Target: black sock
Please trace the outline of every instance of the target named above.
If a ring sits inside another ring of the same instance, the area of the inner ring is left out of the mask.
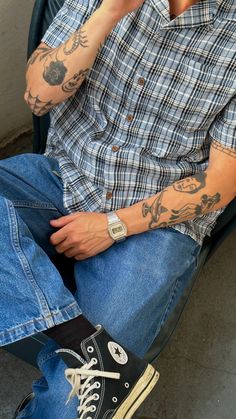
[[[82,315],[81,315],[76,318],[69,321],[53,327],[53,328],[44,331],[45,334],[54,340],[59,344],[61,348],[71,349],[80,355],[84,358],[80,345],[82,341],[97,331],[92,324]]]

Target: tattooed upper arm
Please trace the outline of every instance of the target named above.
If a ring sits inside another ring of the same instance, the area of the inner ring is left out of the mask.
[[[233,158],[236,158],[236,149],[224,147],[221,143],[215,140],[213,140],[211,144],[211,147],[216,150],[220,152],[224,153],[229,156]]]
[[[225,188],[231,189],[235,197],[236,195],[236,148],[231,148],[223,146],[220,142],[212,139],[212,144],[211,142],[209,161],[208,172],[214,173],[216,177],[220,177],[225,184]]]

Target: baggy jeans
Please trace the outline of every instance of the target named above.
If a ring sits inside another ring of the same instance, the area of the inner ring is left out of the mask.
[[[25,154],[0,161],[0,215],[1,219],[0,236],[0,293],[1,297],[0,312],[0,345],[3,346],[72,319],[83,313],[93,325],[102,324],[113,338],[141,357],[145,354],[178,301],[196,270],[200,246],[190,237],[170,228],[158,229],[132,236],[123,242],[114,245],[104,252],[87,260],[76,262],[74,272],[77,290],[75,296],[66,288],[60,275],[49,257],[57,253],[49,241],[50,236],[55,230],[50,226],[49,221],[67,214],[63,204],[63,186],[57,160],[43,155]],[[43,419],[76,419],[76,411],[78,400],[73,399],[68,405],[64,405],[71,387],[64,377],[65,364],[55,352],[56,344],[50,339],[38,356],[38,364],[44,376],[33,384],[34,398],[20,414],[20,418]]]

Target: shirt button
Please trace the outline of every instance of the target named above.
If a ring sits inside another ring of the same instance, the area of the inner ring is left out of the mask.
[[[138,79],[138,84],[142,86],[144,86],[145,82],[145,79],[141,77],[141,78]]]
[[[131,115],[127,115],[127,119],[130,123],[133,119],[133,116]]]
[[[112,193],[111,192],[107,192],[106,197],[108,200],[112,199]]]
[[[115,152],[117,152],[118,151],[120,147],[113,145],[112,147],[112,151]]]

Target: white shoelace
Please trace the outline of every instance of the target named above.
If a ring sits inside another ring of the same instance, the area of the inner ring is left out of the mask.
[[[66,404],[75,396],[77,396],[79,400],[80,404],[77,410],[80,414],[79,419],[83,419],[87,413],[96,411],[96,407],[93,405],[89,405],[92,400],[97,400],[98,395],[94,394],[93,390],[100,387],[100,383],[95,381],[92,385],[91,382],[95,377],[102,377],[116,379],[120,379],[120,374],[118,373],[95,370],[90,369],[92,366],[97,364],[97,360],[93,358],[90,362],[85,364],[80,368],[69,368],[65,370],[65,376],[68,382],[72,385],[72,389],[68,397]],[[68,353],[74,356],[81,362],[81,358],[74,351],[64,349],[60,349],[55,352],[60,353]],[[91,396],[88,394],[92,392]]]

